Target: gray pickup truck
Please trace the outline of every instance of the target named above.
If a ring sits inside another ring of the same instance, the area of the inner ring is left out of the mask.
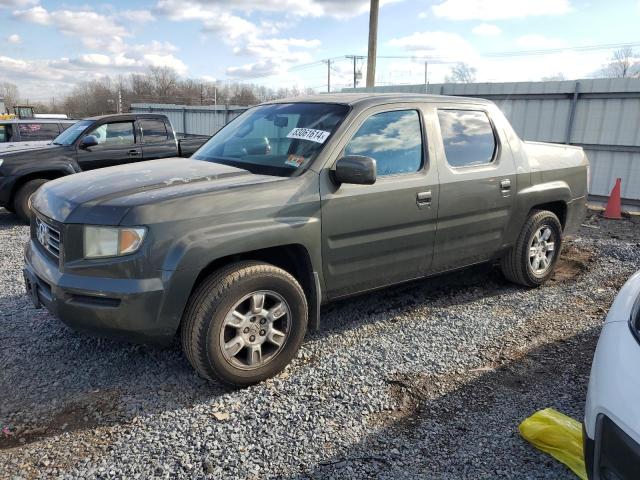
[[[296,353],[308,328],[320,327],[320,305],[339,298],[488,261],[499,261],[507,279],[532,288],[548,279],[558,258],[563,236],[574,231],[584,217],[589,163],[582,149],[570,146],[522,142],[495,104],[480,99],[419,95],[359,95],[341,94],[276,101],[253,107],[223,128],[189,159],[151,161],[87,172],[48,182],[32,198],[31,240],[25,248],[25,285],[36,306],[43,305],[74,329],[137,341],[168,342],[178,333],[187,357],[200,376],[242,386],[266,379],[283,369]]]

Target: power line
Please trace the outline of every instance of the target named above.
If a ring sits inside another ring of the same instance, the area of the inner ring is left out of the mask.
[[[549,49],[526,50],[495,52],[489,52],[477,55],[480,57],[491,58],[501,58],[535,56],[573,51],[581,52],[616,49],[630,47],[640,47],[640,42],[628,42],[624,43],[614,43],[555,48]],[[367,57],[359,55],[349,55],[345,56],[338,56],[307,63],[295,65],[276,73],[258,73],[232,77],[228,79],[238,81],[262,79],[271,77],[281,73],[285,73],[304,70],[321,65],[326,64],[328,60],[335,61],[344,59],[345,57],[351,60],[355,57],[362,59]],[[409,59],[421,63],[425,61],[434,64],[444,64],[455,63],[462,60],[449,57],[426,55],[376,55],[376,59]]]

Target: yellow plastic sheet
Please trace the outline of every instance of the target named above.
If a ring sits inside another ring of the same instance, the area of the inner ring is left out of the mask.
[[[567,466],[582,480],[587,480],[584,459],[582,430],[581,423],[551,408],[546,408],[535,413],[523,421],[519,426],[520,433],[522,437],[539,449],[549,454]]]

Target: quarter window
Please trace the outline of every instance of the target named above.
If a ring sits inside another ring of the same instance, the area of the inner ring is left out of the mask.
[[[484,165],[492,163],[496,148],[496,143],[493,131],[487,114],[483,111],[465,110],[438,110],[438,115],[444,146],[446,161],[451,167],[462,167]]]
[[[365,121],[345,148],[345,155],[359,155],[371,157],[376,160],[378,176],[384,176],[416,172],[421,169],[423,161],[423,152],[421,126],[418,112],[414,110],[401,110],[379,113],[371,116]]]
[[[142,132],[142,138],[144,143],[149,143],[164,142],[168,140],[168,135],[166,127],[164,121],[148,119],[140,120],[140,125]]]

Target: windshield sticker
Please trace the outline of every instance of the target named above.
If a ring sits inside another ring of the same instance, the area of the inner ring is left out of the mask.
[[[287,134],[287,138],[299,139],[312,141],[318,143],[324,143],[324,142],[330,134],[330,132],[320,130],[305,128],[294,128]]]
[[[297,155],[293,154],[290,154],[285,162],[286,165],[294,167],[300,167],[304,162],[304,156]]]

